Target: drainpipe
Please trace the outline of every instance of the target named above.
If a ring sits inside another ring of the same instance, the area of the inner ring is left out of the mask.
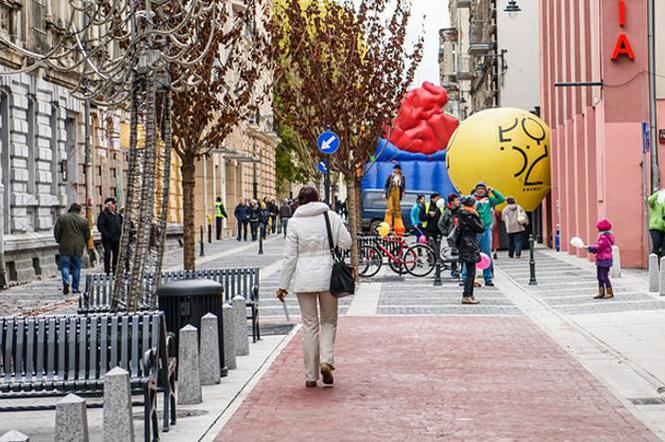
[[[655,24],[655,0],[647,0],[648,40],[648,61],[649,83],[649,106],[650,128],[651,154],[651,187],[652,193],[660,189],[660,184],[658,151],[657,128],[656,87]]]

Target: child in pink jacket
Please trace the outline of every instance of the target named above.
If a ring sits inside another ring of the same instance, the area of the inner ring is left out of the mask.
[[[615,243],[615,238],[611,231],[611,223],[606,219],[602,219],[597,224],[597,228],[599,232],[598,238],[596,244],[586,246],[589,252],[596,255],[597,277],[599,285],[599,292],[593,299],[610,299],[614,297],[613,290],[609,276],[609,271],[613,264],[613,260],[612,247]]]

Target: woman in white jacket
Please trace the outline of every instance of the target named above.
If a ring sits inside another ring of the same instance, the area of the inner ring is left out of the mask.
[[[282,263],[282,270],[279,288],[276,295],[282,301],[289,291],[296,293],[300,307],[303,326],[304,359],[306,374],[306,387],[316,387],[320,371],[324,385],[333,385],[334,356],[333,351],[338,315],[338,299],[329,293],[333,259],[330,251],[324,213],[328,212],[334,244],[341,249],[348,249],[351,245],[351,238],[340,217],[321,201],[317,190],[311,186],[305,186],[300,191],[297,199],[298,207],[290,220]],[[317,303],[320,307],[320,320],[318,315]]]

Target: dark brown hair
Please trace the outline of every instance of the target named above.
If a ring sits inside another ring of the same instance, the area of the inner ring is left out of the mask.
[[[302,206],[311,202],[316,202],[320,201],[320,197],[318,192],[316,188],[312,186],[305,186],[300,189],[297,199],[298,206]]]

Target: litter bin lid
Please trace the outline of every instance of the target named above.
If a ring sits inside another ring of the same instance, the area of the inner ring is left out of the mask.
[[[223,293],[223,289],[222,284],[212,280],[204,279],[187,279],[185,280],[180,280],[167,282],[163,284],[156,290],[156,294],[160,297],[191,295],[202,295],[219,294]]]

